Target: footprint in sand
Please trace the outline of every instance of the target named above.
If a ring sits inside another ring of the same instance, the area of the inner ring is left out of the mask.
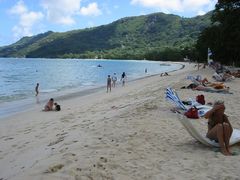
[[[59,137],[56,141],[50,142],[48,146],[51,146],[56,144],[64,140],[64,137]]]
[[[100,160],[105,163],[107,162],[107,158],[103,157],[100,157]]]
[[[68,132],[64,132],[60,134],[55,135],[58,136],[62,135],[61,136],[68,134]]]
[[[6,141],[14,139],[15,138],[9,137],[3,140]]]
[[[64,165],[60,164],[52,166],[51,166],[44,172],[47,173],[55,173],[56,172],[64,167]]]
[[[77,159],[76,154],[72,153],[67,153],[63,155],[63,159],[64,159],[66,164],[70,164],[75,161],[75,162],[78,161],[78,157]]]
[[[68,147],[66,147],[64,148],[59,150],[60,153],[64,153],[64,152],[68,151]]]
[[[70,145],[78,142],[78,140],[74,140],[72,141],[70,141],[63,144],[65,145]]]

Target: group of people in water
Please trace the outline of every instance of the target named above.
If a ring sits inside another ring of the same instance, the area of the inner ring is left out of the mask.
[[[114,88],[116,87],[117,79],[116,73],[114,73],[111,78],[110,74],[109,76],[108,74],[107,81],[107,93],[110,92],[111,92],[111,88],[114,87]],[[126,74],[124,71],[121,76],[121,77],[120,81],[122,82],[122,86],[126,86],[125,85],[127,78]]]
[[[59,111],[61,110],[61,106],[56,102],[55,103],[53,98],[50,98],[44,107],[43,111],[51,111],[56,110],[54,111]],[[108,74],[107,81],[107,92],[111,92],[111,88],[114,87],[114,88],[116,87],[117,77],[115,72],[112,77],[109,75]],[[122,86],[125,86],[126,79],[127,77],[125,72],[123,72],[121,76]],[[37,83],[35,89],[35,96],[38,96],[39,92],[39,83]]]

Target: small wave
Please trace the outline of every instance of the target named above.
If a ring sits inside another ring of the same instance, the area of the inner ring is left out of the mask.
[[[44,89],[39,91],[41,92],[39,93],[45,93],[56,92],[58,90],[56,89]]]
[[[83,86],[92,86],[96,84],[92,82],[85,82],[87,83],[82,83]]]
[[[161,62],[160,66],[172,66],[170,64],[162,63]]]

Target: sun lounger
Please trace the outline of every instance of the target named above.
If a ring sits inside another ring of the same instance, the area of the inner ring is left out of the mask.
[[[190,107],[194,106],[198,109],[198,113],[199,117],[205,116],[203,115],[213,107],[206,105],[202,105],[198,103],[194,100],[190,100],[192,101],[192,104],[190,105],[184,105],[182,101],[179,97],[176,91],[175,92],[172,88],[168,87],[166,90],[166,99],[170,102],[176,105],[176,107],[184,111],[185,113]]]
[[[172,103],[174,103],[176,106],[177,107],[181,109],[182,113],[181,114],[178,110],[178,119],[188,132],[191,136],[200,142],[208,146],[215,147],[219,147],[219,145],[216,141],[208,139],[205,134],[201,134],[192,124],[191,121],[193,121],[193,119],[190,119],[186,117],[183,113],[186,112],[189,107],[192,107],[190,106],[188,107],[182,103],[182,102],[177,94],[178,93],[171,88],[167,88],[166,91],[166,99]],[[230,141],[230,145],[236,144],[236,143],[240,142],[240,130],[238,129],[233,129],[233,132]],[[196,107],[200,110],[198,111],[204,111],[198,116],[203,116],[207,111],[211,109],[211,106],[204,105],[200,105]]]
[[[203,144],[212,147],[219,147],[219,143],[206,137],[207,136],[202,134],[191,124],[192,119],[190,119],[183,115],[178,113],[178,118],[181,123],[185,128],[191,136]],[[238,129],[233,129],[233,132],[229,142],[230,146],[235,144],[239,142],[240,142],[240,130]]]
[[[180,99],[177,94],[172,88],[168,87],[166,90],[166,99],[173,103],[179,108],[185,111],[189,110],[187,109],[189,108],[185,106]]]

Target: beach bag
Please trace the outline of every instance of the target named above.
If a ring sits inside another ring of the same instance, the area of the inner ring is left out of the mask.
[[[191,107],[188,111],[184,113],[185,116],[189,118],[196,119],[198,119],[199,118],[198,113],[198,109],[195,107]]]
[[[196,96],[196,101],[201,104],[204,105],[205,105],[205,100],[204,95],[201,94],[201,95]]]

